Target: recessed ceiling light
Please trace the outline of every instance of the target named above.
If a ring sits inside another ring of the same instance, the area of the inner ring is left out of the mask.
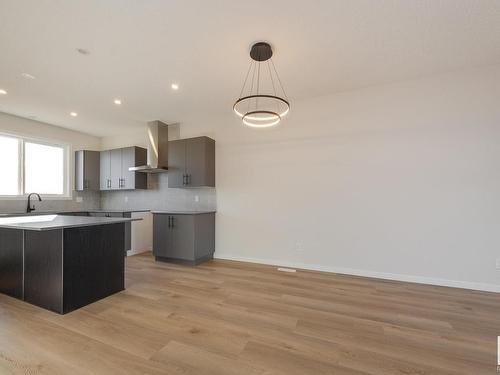
[[[3,89],[0,89],[0,95],[6,95],[7,93],[7,91]]]
[[[179,89],[179,85],[175,83],[173,83],[172,82],[171,87],[173,90],[177,90]]]
[[[24,78],[28,79],[32,79],[32,80],[36,78],[36,77],[28,73],[23,73],[21,74]]]
[[[70,112],[70,116],[75,117],[79,116],[78,115],[78,113],[74,112]]]
[[[76,51],[81,54],[84,55],[89,55],[90,53],[90,51],[86,49],[81,48],[77,48]]]
[[[115,99],[114,102],[114,104],[119,105],[123,104],[121,103],[123,102],[119,99]]]

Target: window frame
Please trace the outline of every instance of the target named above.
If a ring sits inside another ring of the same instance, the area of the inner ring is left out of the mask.
[[[63,149],[63,194],[40,194],[41,198],[47,200],[67,200],[72,199],[71,178],[71,172],[70,168],[71,162],[71,145],[68,143],[56,141],[52,141],[40,138],[19,135],[8,133],[0,132],[0,136],[4,137],[13,138],[18,140],[18,195],[0,195],[0,200],[27,200],[28,195],[25,191],[25,142],[61,148]]]

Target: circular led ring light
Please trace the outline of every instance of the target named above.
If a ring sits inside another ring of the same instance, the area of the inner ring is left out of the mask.
[[[268,127],[278,124],[281,120],[290,110],[290,105],[284,89],[277,71],[272,60],[273,52],[270,44],[266,42],[258,42],[252,45],[250,52],[251,61],[239,97],[233,106],[234,112],[241,118],[243,123],[248,126],[261,128]],[[261,65],[268,71],[269,76],[267,87],[261,85]],[[264,94],[259,92],[263,86],[265,90],[270,89],[271,84],[273,93]],[[243,96],[246,87],[249,89],[246,96]],[[250,83],[247,79],[251,77]]]
[[[285,109],[280,113],[275,113],[281,118],[285,116],[289,112],[290,108],[289,102],[282,98],[276,96],[270,95],[252,95],[246,96],[241,98],[237,100],[233,106],[233,111],[240,117],[242,118],[249,113],[243,113],[237,108],[242,105],[249,100],[262,98],[265,99],[271,99],[277,101],[277,104],[285,104]],[[250,119],[259,121],[262,118],[252,118]],[[265,111],[253,111],[256,112],[267,112]],[[275,112],[271,111],[267,111],[274,114]]]
[[[281,121],[281,117],[278,113],[270,111],[256,110],[258,111],[252,111],[245,114],[242,118],[243,123],[248,126],[261,128],[273,126],[277,124]],[[258,114],[267,115],[266,117],[257,117]]]

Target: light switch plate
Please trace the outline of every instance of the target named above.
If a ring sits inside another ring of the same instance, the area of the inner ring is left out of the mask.
[[[199,196],[197,195],[195,195],[195,202],[199,202]]]

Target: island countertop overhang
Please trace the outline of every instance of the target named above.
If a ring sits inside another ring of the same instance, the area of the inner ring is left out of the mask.
[[[120,218],[98,217],[75,216],[55,215],[38,215],[36,216],[20,216],[0,218],[0,228],[37,231],[51,230],[68,228],[92,226],[122,223],[143,220],[139,218]]]

